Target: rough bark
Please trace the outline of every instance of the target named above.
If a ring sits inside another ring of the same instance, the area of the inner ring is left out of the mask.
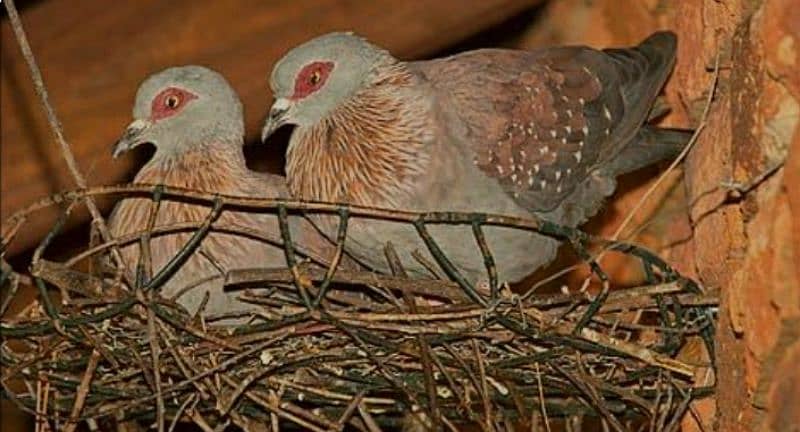
[[[639,240],[662,250],[681,270],[698,278],[707,288],[721,288],[722,300],[717,338],[717,398],[696,403],[694,409],[705,425],[700,429],[694,415],[686,416],[683,430],[756,431],[786,431],[800,424],[800,375],[797,366],[800,356],[800,190],[800,76],[796,71],[800,62],[800,9],[793,0],[691,2],[687,1],[603,0],[592,2],[569,0],[551,4],[539,23],[519,43],[523,45],[578,43],[605,46],[634,43],[653,30],[667,28],[679,34],[678,64],[665,92],[673,110],[664,123],[685,127],[698,125],[718,54],[721,61],[717,92],[704,129],[684,165],[683,186],[685,193],[659,194],[669,198],[656,213],[670,213],[671,223],[655,227],[660,236],[640,236]],[[610,233],[647,186],[641,185],[623,192],[599,225],[600,231]],[[730,183],[737,184],[745,190],[731,192]]]

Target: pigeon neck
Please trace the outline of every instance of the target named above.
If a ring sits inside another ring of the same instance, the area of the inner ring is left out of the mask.
[[[304,199],[385,207],[400,207],[412,192],[417,181],[427,168],[428,162],[426,144],[431,141],[431,129],[428,124],[427,105],[414,91],[416,80],[403,63],[397,63],[376,74],[373,80],[355,95],[312,126],[298,127],[293,134],[287,154],[287,175],[290,188],[294,195]]]
[[[163,184],[168,186],[181,187],[210,192],[223,192],[237,189],[232,185],[242,176],[238,175],[248,171],[240,143],[236,145],[231,143],[214,142],[196,146],[189,150],[178,153],[157,152],[153,157],[139,172],[134,181],[138,183],[150,183]]]

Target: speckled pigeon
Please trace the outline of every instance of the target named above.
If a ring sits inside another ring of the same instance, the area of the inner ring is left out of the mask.
[[[616,186],[615,177],[677,154],[690,136],[686,131],[662,129],[645,124],[652,105],[673,66],[676,36],[660,31],[633,48],[597,50],[581,46],[557,47],[531,51],[483,49],[429,61],[405,62],[395,59],[390,53],[351,33],[334,33],[321,36],[292,49],[275,66],[269,82],[276,98],[262,132],[265,139],[282,124],[296,124],[287,151],[287,175],[290,191],[299,198],[424,211],[459,211],[488,212],[522,217],[534,215],[562,225],[577,226],[596,213]],[[542,236],[497,227],[485,230],[502,280],[515,282],[554,259],[559,242]],[[425,268],[408,255],[414,250],[427,250],[412,228],[383,222],[354,221],[347,251],[376,269],[387,270],[381,249],[390,240],[409,269],[421,274]],[[470,281],[486,283],[484,262],[468,227],[438,226],[432,233],[444,250]]]
[[[185,66],[166,69],[147,78],[138,89],[133,113],[134,119],[112,151],[115,157],[142,143],[152,143],[156,148],[154,156],[136,175],[135,183],[163,184],[222,194],[252,197],[288,197],[288,192],[284,177],[255,172],[248,169],[242,151],[244,126],[242,105],[236,93],[220,74],[201,66]],[[237,235],[212,232],[201,242],[200,247],[161,289],[161,294],[169,299],[191,285],[231,269],[261,267],[285,267],[284,251],[277,246]],[[205,315],[245,311],[254,307],[235,298],[241,293],[222,291],[222,279],[218,278],[181,294],[176,300],[191,313],[195,313],[207,290],[211,296],[204,311]],[[119,236],[145,230],[153,202],[148,198],[128,198],[119,203],[110,217],[110,227],[113,234]],[[276,217],[269,214],[224,211],[215,224],[252,230],[281,241]],[[183,222],[200,222],[208,215],[210,207],[165,199],[161,204],[156,221],[156,227],[173,225]],[[188,240],[192,231],[152,237],[151,244],[153,274],[162,268]],[[294,217],[290,222],[296,241],[302,245],[319,241],[309,223]],[[122,249],[124,260],[130,272],[135,269],[139,258],[139,246],[137,242]]]

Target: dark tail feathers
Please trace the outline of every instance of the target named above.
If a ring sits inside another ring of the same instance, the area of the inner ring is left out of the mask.
[[[662,128],[646,125],[639,130],[635,136],[610,163],[605,171],[613,177],[634,171],[660,161],[676,157],[688,143],[693,133],[691,130],[686,130]]]
[[[622,92],[629,113],[642,113],[649,110],[652,102],[660,91],[674,66],[677,43],[677,36],[671,32],[658,32],[651,35],[634,48],[617,48],[603,50],[615,64]],[[631,117],[630,121],[640,121]]]

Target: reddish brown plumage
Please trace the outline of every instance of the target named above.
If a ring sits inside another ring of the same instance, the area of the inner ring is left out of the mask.
[[[458,114],[469,128],[476,165],[489,176],[496,179],[515,200],[530,210],[547,211],[554,209],[584,181],[588,172],[600,161],[600,154],[617,152],[618,143],[608,135],[625,112],[622,101],[614,90],[605,90],[601,79],[602,63],[608,59],[595,51],[581,48],[558,48],[536,52],[497,50],[481,50],[420,64],[420,71],[450,98],[451,103],[460,107]]]
[[[292,194],[307,199],[335,202],[343,202],[374,206],[397,206],[412,190],[419,177],[425,174],[429,161],[423,147],[432,137],[432,125],[413,94],[398,96],[397,89],[412,88],[416,80],[403,64],[395,63],[383,65],[370,84],[355,97],[335,110],[317,124],[302,131],[287,152],[287,176]]]
[[[285,197],[287,193],[282,177],[258,174],[248,170],[240,149],[231,144],[214,144],[200,147],[176,157],[155,159],[142,168],[135,178],[136,183],[162,184],[216,193],[256,197]],[[220,274],[216,263],[227,269],[254,267],[276,267],[285,265],[282,250],[260,241],[235,235],[211,232],[199,247],[217,263],[212,262],[198,250],[194,253],[180,270],[166,283],[160,292],[168,299],[190,284],[204,278]],[[121,201],[110,218],[111,232],[116,236],[145,231],[153,202],[148,198],[131,198]],[[243,310],[247,306],[234,300],[235,293],[228,295],[221,292],[221,279],[200,286],[192,292],[182,294],[178,301],[191,312],[197,307],[205,290],[210,290],[211,296],[207,310],[208,314]],[[165,199],[161,204],[155,223],[156,227],[175,225],[184,222],[201,222],[208,216],[210,207]],[[247,228],[280,239],[275,218],[270,215],[225,211],[214,225]],[[154,273],[164,266],[191,237],[191,231],[154,237],[151,242],[152,265]],[[139,259],[139,245],[133,244],[122,249],[123,257],[129,270],[134,269]]]

